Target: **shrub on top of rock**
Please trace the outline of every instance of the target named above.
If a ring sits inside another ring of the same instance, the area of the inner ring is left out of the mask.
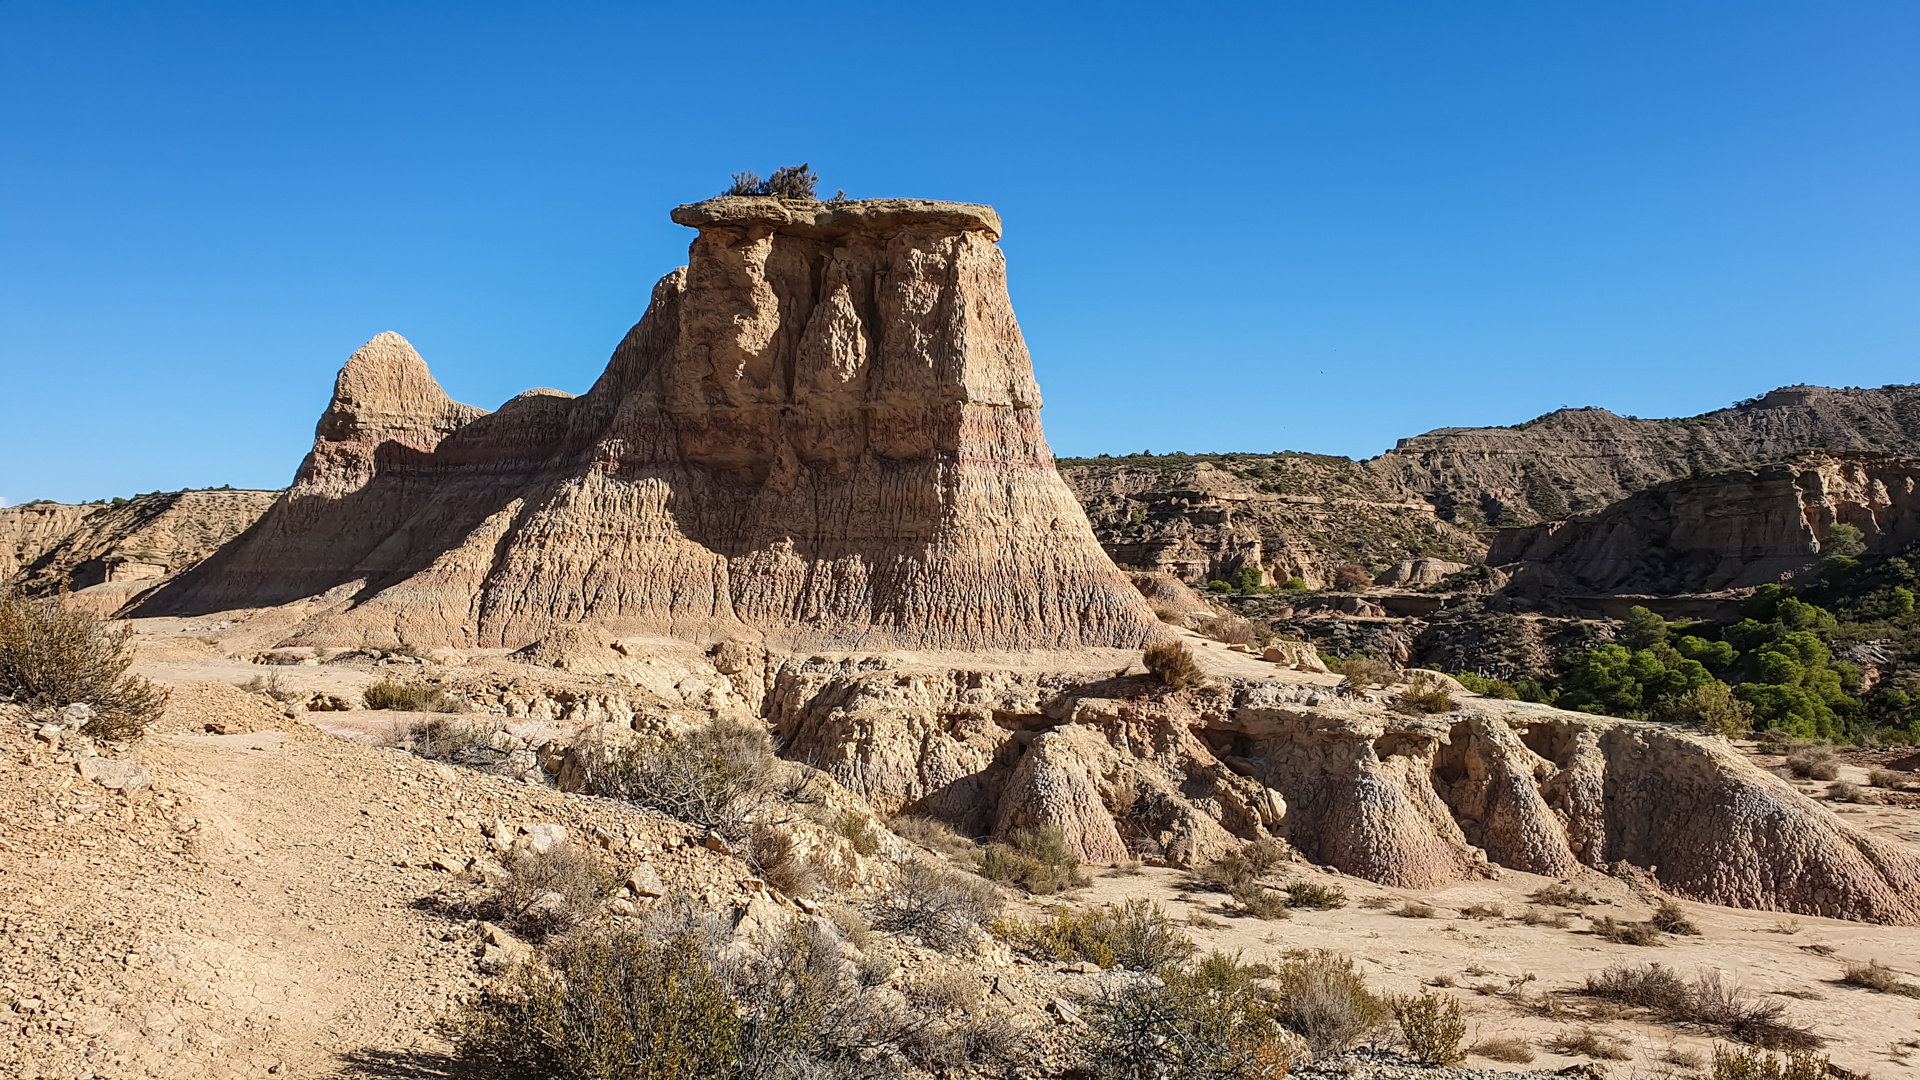
[[[1183,643],[1176,642],[1150,644],[1143,652],[1142,663],[1163,684],[1171,690],[1180,690],[1199,683],[1204,677],[1192,654]]]
[[[768,196],[785,199],[804,200],[816,200],[818,177],[805,162],[798,166],[789,166],[776,169],[769,177],[762,179],[752,169],[732,175],[732,184],[723,194],[731,196]]]

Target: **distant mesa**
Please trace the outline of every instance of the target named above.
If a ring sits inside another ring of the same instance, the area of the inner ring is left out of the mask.
[[[797,644],[919,648],[1137,647],[1161,631],[1143,600],[1102,551],[1042,438],[1039,388],[1007,292],[998,216],[988,206],[911,200],[818,203],[758,197],[723,197],[675,209],[673,219],[698,230],[686,267],[668,274],[592,389],[581,397],[531,390],[491,413],[449,399],[405,338],[383,332],[348,359],[293,485],[245,536],[137,604],[135,615],[181,615],[305,604],[290,642],[524,647],[557,625],[595,622],[614,632],[659,632],[702,639],[744,633]]]

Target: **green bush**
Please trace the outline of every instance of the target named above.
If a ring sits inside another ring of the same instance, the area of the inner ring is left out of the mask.
[[[1492,698],[1507,700],[1517,700],[1520,696],[1513,684],[1502,680],[1484,677],[1472,672],[1458,672],[1454,676],[1468,691]]]
[[[1829,1074],[1829,1060],[1815,1055],[1809,1050],[1794,1050],[1781,1057],[1756,1048],[1743,1049],[1715,1046],[1712,1068],[1712,1080],[1826,1080]]]
[[[82,734],[111,739],[137,739],[165,710],[170,691],[141,678],[126,675],[135,658],[131,623],[114,630],[96,616],[66,604],[66,595],[33,600],[13,592],[0,594],[0,697],[39,710],[85,703],[94,715],[83,725]]]
[[[1752,705],[1736,696],[1725,683],[1716,680],[1683,692],[1663,713],[1662,719],[1689,725],[1709,733],[1720,735],[1730,740],[1744,737],[1752,731],[1754,710]]]
[[[1024,955],[1047,961],[1087,960],[1106,968],[1118,967],[1149,972],[1189,957],[1195,949],[1191,941],[1177,931],[1160,906],[1143,899],[1132,899],[1120,905],[1076,910],[1065,906],[1056,908],[1049,920],[1030,921],[1014,918],[994,920],[989,931]]]
[[[380,710],[455,713],[461,711],[461,703],[447,694],[442,688],[420,684],[401,683],[388,678],[366,687],[362,694],[363,702],[369,710]]]
[[[1009,843],[996,842],[990,845],[981,863],[980,873],[989,880],[1014,884],[1033,894],[1048,895],[1089,883],[1090,879],[1082,869],[1079,857],[1066,843],[1058,826],[1046,826],[1036,831],[1016,830]]]
[[[1450,996],[1423,991],[1418,995],[1396,999],[1393,1011],[1405,1042],[1414,1058],[1423,1064],[1435,1066],[1450,1066],[1463,1061],[1467,1055],[1461,1044],[1467,1032],[1458,1001]]]

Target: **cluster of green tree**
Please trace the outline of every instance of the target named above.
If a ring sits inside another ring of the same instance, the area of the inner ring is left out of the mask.
[[[1728,623],[1670,623],[1644,607],[1631,608],[1615,643],[1563,655],[1551,684],[1509,684],[1469,674],[1462,679],[1470,690],[1543,702],[1590,713],[1688,723],[1735,736],[1757,727],[1795,736],[1848,742],[1879,741],[1920,742],[1920,623],[1914,586],[1920,583],[1920,544],[1898,557],[1861,561],[1857,530],[1841,529],[1831,536],[1819,583],[1799,590],[1764,584],[1741,607],[1739,620]],[[1835,645],[1882,643],[1881,679],[1865,693],[1861,669],[1834,656]]]

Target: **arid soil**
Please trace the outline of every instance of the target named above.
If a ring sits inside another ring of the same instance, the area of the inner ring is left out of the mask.
[[[0,954],[1,1072],[18,1077],[433,1075],[446,1070],[448,1045],[434,1024],[490,977],[480,930],[439,902],[468,860],[492,852],[484,827],[556,822],[591,844],[618,874],[647,859],[670,887],[736,909],[756,895],[745,864],[700,846],[688,828],[651,812],[416,757],[378,744],[400,717],[372,712],[304,713],[234,687],[264,673],[300,681],[302,691],[350,695],[391,670],[249,664],[243,625],[217,630],[160,620],[142,626],[148,673],[177,687],[174,708],[147,740],[125,751],[153,780],[129,798],[81,777],[66,748],[38,740],[17,715],[0,726],[0,801],[10,826],[0,837],[0,903],[7,944]],[[1716,969],[1753,992],[1786,1001],[1789,1017],[1826,1037],[1835,1065],[1878,1076],[1905,1075],[1920,1031],[1920,1001],[1838,984],[1845,962],[1877,959],[1920,981],[1920,930],[1683,903],[1700,936],[1669,935],[1653,948],[1613,944],[1592,935],[1588,915],[1644,919],[1655,898],[1645,885],[1582,870],[1570,881],[1598,901],[1589,909],[1557,909],[1526,898],[1557,879],[1513,872],[1433,890],[1395,889],[1297,862],[1275,877],[1336,885],[1348,905],[1270,922],[1230,913],[1224,896],[1199,889],[1185,870],[1154,866],[1096,871],[1092,885],[1065,897],[1073,905],[1147,897],[1183,921],[1201,947],[1240,951],[1248,961],[1277,961],[1287,949],[1332,948],[1358,956],[1376,989],[1400,993],[1436,983],[1463,1002],[1472,1040],[1517,1033],[1538,1056],[1526,1069],[1555,1068],[1587,1060],[1545,1049],[1554,1036],[1591,1027],[1623,1044],[1622,1071],[1688,1074],[1712,1041],[1708,1034],[1615,1015],[1593,1000],[1561,995],[1560,1016],[1546,1016],[1545,993],[1573,988],[1612,963],[1660,962],[1684,973]],[[964,962],[901,947],[902,976],[957,967],[1020,998],[1033,1023],[1061,1035],[1068,1026],[1045,1003],[1096,988],[1101,976],[1065,974],[993,953]],[[1907,851],[1920,851],[1920,808],[1838,806],[1847,819]],[[1530,908],[1569,915],[1564,929],[1461,911],[1489,903],[1516,917]],[[1217,676],[1260,665],[1254,658],[1203,648],[1202,663]],[[533,737],[562,725],[528,718],[511,724]],[[1431,919],[1396,914],[1407,901],[1434,907]],[[563,673],[526,668],[528,679],[566,679]],[[467,664],[517,666],[482,654]],[[1474,1057],[1474,1067],[1522,1068]],[[1057,900],[1024,902],[1036,914]]]

